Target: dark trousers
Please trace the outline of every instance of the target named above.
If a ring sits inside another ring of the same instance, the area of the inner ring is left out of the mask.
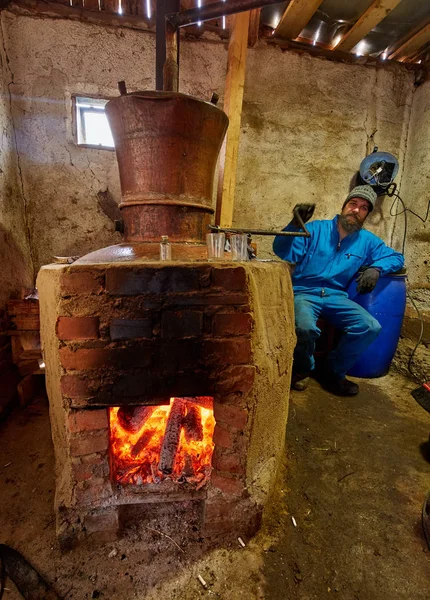
[[[297,339],[297,343],[294,354],[294,364],[293,369],[295,373],[305,375],[311,372],[315,365],[314,355],[316,341],[321,332],[317,325],[318,318],[322,317],[337,329],[343,331],[338,346],[329,354],[325,367],[328,373],[343,378],[356,361],[379,334],[381,327],[377,320],[362,307],[350,299],[342,292],[331,292],[327,295],[322,297],[317,295],[299,292],[295,294],[295,323]]]

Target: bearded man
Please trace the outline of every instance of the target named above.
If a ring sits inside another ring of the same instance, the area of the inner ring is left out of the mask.
[[[346,290],[353,278],[357,276],[357,288],[360,293],[369,293],[374,289],[380,276],[400,270],[404,264],[403,255],[388,247],[382,240],[362,227],[369,213],[373,210],[377,196],[370,185],[360,185],[351,190],[344,202],[341,213],[332,220],[318,220],[310,222],[307,227],[311,237],[276,237],[273,246],[275,254],[293,265],[293,282],[297,343],[294,354],[292,388],[300,390],[305,390],[315,367],[314,353],[316,341],[321,332],[317,325],[317,320],[322,317],[342,333],[339,344],[328,356],[320,371],[318,378],[322,385],[332,393],[343,396],[352,396],[358,394],[359,386],[345,377],[356,361],[379,334],[381,327],[377,320],[358,304],[348,298]],[[305,223],[312,217],[316,205],[300,204],[295,207]],[[300,226],[295,217],[284,231],[298,231]]]

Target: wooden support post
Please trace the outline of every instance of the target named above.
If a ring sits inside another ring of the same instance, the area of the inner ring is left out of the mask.
[[[229,42],[227,72],[224,99],[224,110],[229,118],[229,126],[225,143],[225,155],[221,157],[219,173],[216,219],[216,223],[224,227],[232,227],[233,213],[240,130],[244,88],[250,11],[244,13],[236,14],[232,20],[231,33]]]

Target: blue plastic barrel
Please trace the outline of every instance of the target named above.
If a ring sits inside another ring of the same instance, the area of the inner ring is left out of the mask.
[[[368,347],[355,364],[348,374],[356,377],[373,378],[382,376],[387,373],[396,350],[400,334],[406,303],[406,274],[391,274],[380,277],[374,290],[366,294],[358,294],[356,287],[356,281],[352,282],[347,290],[349,297],[362,306],[380,323],[382,329],[376,340]]]

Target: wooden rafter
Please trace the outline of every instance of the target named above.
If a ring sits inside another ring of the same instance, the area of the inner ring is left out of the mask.
[[[400,45],[393,51],[389,52],[389,59],[403,60],[408,58],[409,56],[413,56],[418,50],[430,41],[430,23],[428,23],[408,39],[400,41]]]
[[[402,1],[400,0],[374,0],[371,6],[366,10],[352,27],[334,47],[338,50],[345,51],[350,51],[379,23]]]
[[[276,37],[288,39],[296,39],[309,21],[322,2],[322,0],[291,0],[282,16],[275,33]]]

